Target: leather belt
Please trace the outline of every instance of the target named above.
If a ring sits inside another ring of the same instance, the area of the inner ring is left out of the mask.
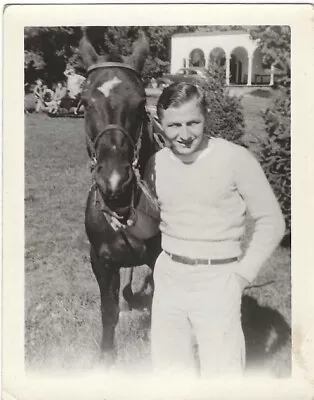
[[[238,257],[234,257],[223,259],[207,259],[197,258],[195,259],[170,253],[167,251],[164,252],[168,255],[169,255],[172,260],[179,263],[190,265],[195,265],[199,264],[204,265],[215,265],[232,263],[233,262],[238,261]]]

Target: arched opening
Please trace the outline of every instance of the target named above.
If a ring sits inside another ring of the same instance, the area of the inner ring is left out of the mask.
[[[270,84],[270,72],[263,67],[262,62],[262,58],[263,60],[262,54],[260,48],[258,48],[254,51],[253,55],[252,64],[252,83],[256,85]]]
[[[248,53],[246,49],[242,47],[237,47],[232,51],[230,61],[230,72],[229,76],[230,84],[237,84],[235,85],[247,84],[248,80]]]
[[[219,67],[224,67],[226,63],[226,57],[225,52],[222,48],[218,47],[217,47],[212,50],[211,51],[209,55],[209,62],[218,66]]]
[[[192,67],[205,67],[205,56],[203,50],[199,48],[196,48],[191,51],[189,58],[189,66]]]

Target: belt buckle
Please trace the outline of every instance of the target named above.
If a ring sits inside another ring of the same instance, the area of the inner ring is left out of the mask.
[[[192,264],[196,265],[200,264],[204,264],[204,263],[203,259],[194,259],[194,263]],[[207,263],[207,264],[204,265],[211,265],[211,261],[210,259],[206,259]]]

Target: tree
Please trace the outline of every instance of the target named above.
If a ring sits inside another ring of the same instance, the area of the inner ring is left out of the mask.
[[[24,56],[24,67],[27,71],[30,67],[31,61],[37,60],[35,63],[35,68],[38,72],[38,76],[45,79],[48,84],[64,79],[63,73],[69,57],[73,55],[78,44],[81,33],[79,27],[27,27],[24,31]]]
[[[256,26],[248,28],[249,33],[251,34],[252,38],[259,41],[261,52],[263,55],[263,63],[264,67],[269,68],[273,65],[276,68],[282,71],[286,76],[287,82],[284,84],[288,85],[290,84],[291,62],[291,34],[289,26]]]
[[[43,78],[49,83],[64,79],[63,73],[68,63],[74,66],[82,73],[83,67],[78,52],[78,46],[81,35],[81,31],[80,27],[64,26],[66,27],[26,27],[24,31],[25,63],[24,67],[25,71],[25,78],[28,83],[32,82],[39,77]],[[143,77],[145,81],[153,77],[159,77],[160,73],[168,72],[170,61],[171,35],[179,33],[186,33],[201,30],[207,32],[218,30],[235,30],[244,29],[240,26],[121,26],[117,27],[113,26],[97,26],[95,27],[87,27],[88,35],[94,47],[99,54],[114,52],[124,55],[130,54],[132,44],[137,38],[140,31],[144,31],[148,38],[150,43],[150,49],[151,59],[148,60],[148,67],[144,70]]]
[[[277,83],[275,90],[275,97],[272,104],[265,112],[263,116],[268,136],[262,144],[263,146],[261,153],[261,163],[278,199],[285,217],[287,229],[287,235],[291,235],[291,135],[290,131],[291,117],[290,76],[291,66],[291,50],[290,41],[291,39],[290,28],[286,26],[263,26],[250,29],[253,38],[259,40],[265,66],[269,67],[272,65],[286,73]]]
[[[78,51],[78,46],[81,35],[81,31],[80,27],[68,27],[27,27],[24,31],[24,40],[25,56],[24,60],[25,78],[27,82],[33,81],[38,77],[44,78],[49,83],[64,79],[63,71],[69,63],[77,68],[82,72],[83,68]],[[150,43],[150,51],[151,57],[148,61],[148,66],[144,71],[143,78],[146,80],[153,76],[157,77],[168,69],[170,61],[170,44],[172,34],[180,32],[187,32],[195,30],[198,27],[184,26],[155,26],[157,27],[123,26],[118,27],[110,26],[99,27],[88,27],[87,31],[89,38],[97,52],[100,54],[111,52],[116,52],[125,56],[131,53],[132,44],[137,38],[140,31],[144,31],[148,38]],[[29,70],[36,73],[29,73]]]
[[[154,57],[150,55],[147,59],[145,63],[144,70],[143,68],[142,74],[145,85],[145,86],[150,82],[151,78],[157,78],[161,77],[164,73],[166,73],[169,68],[170,62],[166,61],[163,61],[157,57]]]

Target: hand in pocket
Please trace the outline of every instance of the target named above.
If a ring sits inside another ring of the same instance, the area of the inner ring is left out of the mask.
[[[235,278],[237,281],[240,288],[241,292],[243,291],[245,287],[249,285],[249,281],[242,276],[235,272],[234,275],[235,273]]]

